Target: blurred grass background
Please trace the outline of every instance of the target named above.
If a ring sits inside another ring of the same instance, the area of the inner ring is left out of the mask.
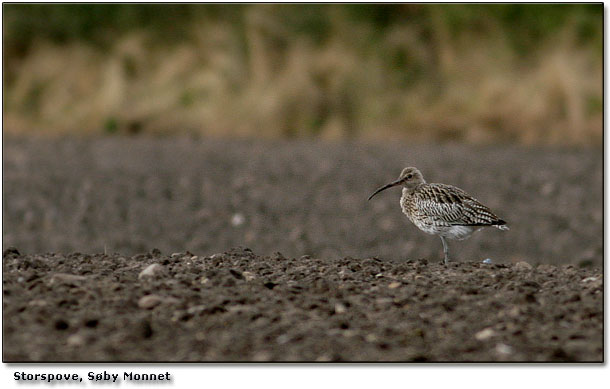
[[[601,144],[603,129],[603,4],[453,4],[331,5],[297,4],[199,5],[80,4],[3,4],[3,113],[5,134],[191,133],[218,136],[292,137],[320,137],[326,139],[407,139],[421,141],[510,142],[526,144],[558,144],[581,145]]]

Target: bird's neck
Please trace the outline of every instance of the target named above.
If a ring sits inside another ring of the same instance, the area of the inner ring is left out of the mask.
[[[414,194],[414,193],[421,184],[419,184],[417,185],[412,187],[408,187],[404,186],[402,189],[402,196],[410,196]]]

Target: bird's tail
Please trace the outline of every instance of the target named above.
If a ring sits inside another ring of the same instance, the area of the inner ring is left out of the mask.
[[[495,224],[493,226],[501,230],[510,230],[510,229],[504,220],[500,220]]]

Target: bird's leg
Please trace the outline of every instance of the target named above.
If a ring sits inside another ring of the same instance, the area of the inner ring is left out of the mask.
[[[448,266],[448,260],[449,262],[448,253],[448,246],[444,237],[442,236],[440,236],[441,241],[442,241],[444,252],[444,260],[445,266]]]

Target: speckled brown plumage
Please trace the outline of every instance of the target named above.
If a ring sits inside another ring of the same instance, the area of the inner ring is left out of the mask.
[[[413,167],[404,168],[398,179],[380,188],[370,196],[369,200],[378,193],[388,188],[399,185],[403,186],[402,195],[400,202],[403,213],[421,230],[427,233],[440,236],[443,245],[445,256],[445,264],[448,264],[448,249],[445,238],[461,240],[468,238],[472,233],[485,226],[492,226],[502,230],[509,230],[505,221],[499,218],[487,207],[464,191],[454,186],[434,183],[427,183],[418,169]]]

